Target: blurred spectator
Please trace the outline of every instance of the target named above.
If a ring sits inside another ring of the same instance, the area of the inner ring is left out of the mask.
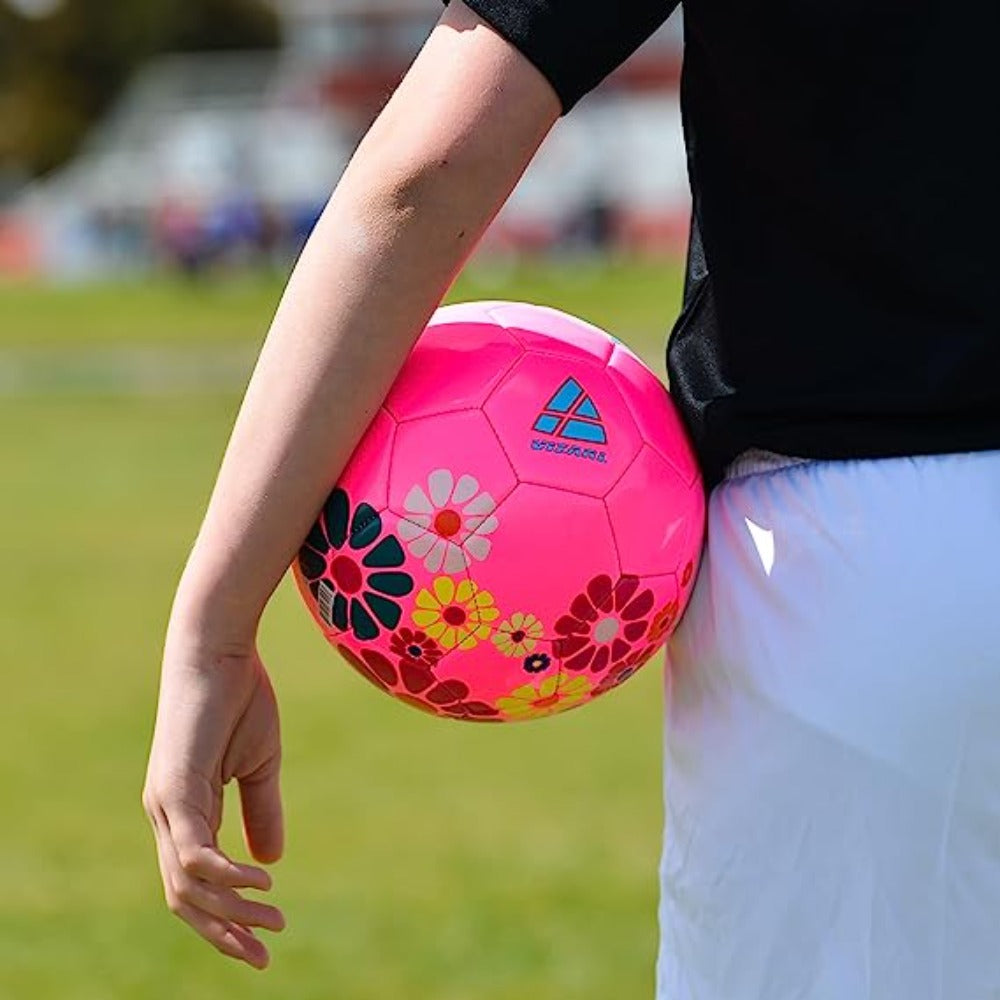
[[[152,218],[152,231],[155,250],[159,259],[189,276],[198,276],[207,262],[207,240],[200,208],[195,203],[167,196],[155,209]]]
[[[287,40],[284,51],[186,53],[160,57],[145,65],[69,164],[28,186],[12,208],[37,249],[29,258],[54,278],[77,280],[159,266],[192,276],[244,268],[287,268],[304,244],[367,122],[401,74],[440,10],[437,0],[207,0],[206,13],[194,15],[195,4],[176,4],[172,32],[186,23],[184,42],[217,37],[201,29],[226,5],[246,11],[259,2],[275,4]],[[685,160],[675,96],[680,38],[673,20],[602,88],[557,125],[483,243],[484,252],[507,256],[554,251],[590,254],[614,249],[672,251],[682,249],[687,229],[688,203]],[[0,117],[5,124],[30,121],[24,105],[8,120],[10,67],[2,64],[11,41],[9,0],[0,0]],[[48,26],[84,31],[73,19],[103,0],[67,0]],[[0,164],[11,138],[0,129]],[[160,16],[162,0],[150,0],[149,16]],[[10,251],[0,261],[0,274],[9,269]],[[0,169],[0,207],[4,202],[4,174]]]
[[[4,276],[23,278],[36,273],[39,267],[39,249],[32,228],[16,217],[6,216],[0,210],[0,279]]]

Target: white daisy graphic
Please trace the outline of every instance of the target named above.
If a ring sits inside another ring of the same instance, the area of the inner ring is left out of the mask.
[[[465,570],[472,560],[484,560],[490,552],[491,542],[487,536],[497,529],[499,522],[495,515],[496,503],[489,493],[482,491],[476,478],[466,473],[457,479],[448,469],[437,469],[429,475],[426,491],[420,484],[412,486],[404,501],[404,519],[399,522],[398,534],[407,544],[412,555],[423,560],[427,570],[433,573],[444,572],[450,574]]]

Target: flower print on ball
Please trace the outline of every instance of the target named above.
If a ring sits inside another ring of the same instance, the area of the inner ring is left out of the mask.
[[[390,534],[383,534],[383,524],[379,513],[368,503],[359,503],[352,514],[349,497],[343,489],[337,488],[331,494],[299,552],[298,561],[299,568],[317,604],[320,617],[329,627],[341,632],[351,632],[359,640],[368,641],[378,637],[381,628],[395,629],[403,615],[396,599],[411,593],[414,587],[412,576],[398,569],[405,563],[405,554],[398,539]]]
[[[492,641],[503,655],[511,657],[524,657],[533,652],[544,631],[542,624],[534,615],[518,612],[496,627]]]
[[[630,654],[625,660],[608,671],[594,690],[593,694],[595,698],[621,685],[632,676],[650,659],[656,654],[657,648],[653,646],[647,646]]]
[[[418,695],[435,683],[434,669],[444,654],[443,649],[424,632],[403,627],[394,633],[390,640],[390,650],[397,657],[400,676],[404,686],[411,695]]]
[[[560,638],[554,644],[566,670],[578,671],[587,669],[599,673],[624,661],[646,634],[649,623],[646,619],[653,607],[655,599],[651,588],[640,589],[640,580],[633,576],[622,576],[615,584],[609,575],[600,575],[590,580],[585,591],[573,600],[569,612],[557,621],[555,629]]]
[[[471,692],[469,686],[458,680],[451,680],[440,683],[425,693],[424,698],[440,714],[454,718],[473,719],[480,721],[498,721],[499,712],[497,708],[484,702],[469,700]]]
[[[669,634],[677,621],[679,609],[679,604],[677,600],[672,600],[655,615],[650,626],[647,642],[656,645],[662,642]]]
[[[494,513],[497,504],[489,493],[480,491],[478,479],[470,475],[462,475],[456,480],[450,470],[440,469],[430,473],[426,491],[420,484],[412,486],[404,501],[404,516],[397,529],[413,556],[423,560],[428,572],[453,574],[465,570],[473,560],[484,560],[490,552],[491,542],[487,536],[495,531],[499,523]]]
[[[381,653],[373,649],[363,649],[356,652],[343,645],[337,645],[337,650],[347,663],[374,686],[404,702],[429,714],[488,722],[499,721],[499,709],[483,702],[469,700],[470,690],[466,684],[456,680],[437,682],[429,668],[418,665],[409,660],[401,660],[398,669]]]
[[[433,581],[433,590],[423,589],[416,596],[416,607],[412,615],[414,623],[447,650],[455,649],[468,650],[489,637],[492,623],[500,616],[490,593],[479,589],[471,580],[464,579],[457,583],[448,576],[440,576]]]
[[[496,706],[505,717],[511,720],[532,719],[560,712],[579,705],[590,697],[593,685],[586,677],[578,676],[570,678],[563,674],[544,678],[538,685],[528,684],[517,688],[508,695],[497,700]]]
[[[551,658],[548,654],[542,653],[533,653],[524,659],[523,663],[523,667],[526,672],[533,674],[543,673],[551,666]]]
[[[380,653],[374,650],[366,649],[356,653],[345,645],[338,644],[336,648],[341,657],[363,677],[384,692],[389,693],[399,682],[399,673],[390,661]]]
[[[403,627],[393,634],[390,640],[390,647],[393,654],[408,662],[431,669],[436,665],[443,655],[443,651],[436,641],[422,631]]]

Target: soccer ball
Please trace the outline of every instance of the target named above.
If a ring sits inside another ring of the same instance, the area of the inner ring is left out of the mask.
[[[328,640],[365,679],[403,702],[439,716],[488,722],[534,719],[585,704],[618,686],[648,661],[672,634],[690,594],[702,545],[705,509],[703,486],[684,429],[661,382],[631,351],[598,328],[556,310],[518,303],[488,302],[443,307],[425,330],[302,546],[294,567],[302,597]]]

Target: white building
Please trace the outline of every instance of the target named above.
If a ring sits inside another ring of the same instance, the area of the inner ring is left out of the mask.
[[[444,7],[439,0],[269,0],[281,15],[286,44],[293,52],[354,61],[368,57],[384,58],[388,54],[408,61],[428,34]]]
[[[688,207],[686,167],[676,95],[681,63],[681,20],[677,14],[628,63],[553,132],[495,226],[494,235],[516,242],[543,245],[555,237],[567,219],[599,203],[611,206],[621,238],[636,244],[671,244],[685,239]],[[286,43],[292,52],[326,61],[324,93],[359,110],[358,129],[363,130],[426,37],[444,7],[440,0],[272,0],[283,17]]]

